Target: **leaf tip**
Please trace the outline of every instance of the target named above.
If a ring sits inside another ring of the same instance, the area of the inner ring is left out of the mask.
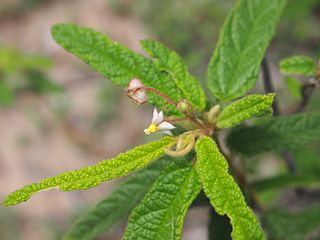
[[[269,93],[264,96],[270,101],[267,102],[273,103],[273,101],[274,101],[277,94],[275,93]]]

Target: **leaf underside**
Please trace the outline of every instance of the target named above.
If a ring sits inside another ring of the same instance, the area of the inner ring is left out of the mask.
[[[315,141],[320,139],[320,113],[309,113],[305,114],[301,114],[290,116],[272,118],[258,121],[254,126],[241,126],[234,128],[227,138],[227,144],[233,152],[240,153],[251,156],[257,154],[270,151],[282,151],[288,149],[293,149]]]
[[[204,137],[198,141],[195,147],[197,155],[196,169],[202,183],[204,190],[216,212],[221,215],[227,214],[230,219],[233,230],[231,235],[234,240],[258,240],[265,239],[263,232],[253,212],[247,205],[243,195],[239,187],[233,178],[228,172],[228,164],[224,156],[220,152],[217,146],[210,137]]]
[[[220,128],[227,128],[232,127],[241,123],[246,120],[248,120],[255,117],[259,117],[264,115],[268,112],[272,111],[271,107],[275,96],[275,94],[261,95],[255,94],[257,95],[250,95],[243,98],[230,104],[227,108],[222,111],[218,118],[217,127]]]
[[[126,240],[146,239],[151,240],[176,240],[181,239],[181,234],[184,218],[187,210],[200,191],[201,190],[201,186],[198,180],[198,177],[191,163],[182,159],[175,159],[162,173],[142,201],[132,212],[129,218],[128,224],[124,238]]]
[[[52,29],[52,34],[57,43],[59,43],[63,48],[77,56],[92,67],[94,69],[113,82],[123,87],[127,87],[130,80],[137,78],[141,80],[146,87],[151,87],[157,89],[176,101],[183,99],[183,94],[174,81],[166,74],[161,73],[153,62],[149,59],[128,49],[124,46],[116,42],[112,42],[109,38],[102,34],[89,28],[85,28],[70,24],[57,24]],[[161,108],[165,102],[162,98],[154,94],[149,94],[149,102]],[[174,106],[169,105],[167,111],[168,114],[180,115]]]
[[[226,101],[234,99],[243,95],[250,89],[251,89],[257,80],[259,72],[260,64],[262,60],[269,42],[275,33],[276,26],[286,2],[286,0],[239,0],[236,5],[227,18],[221,30],[220,37],[216,48],[208,68],[208,86],[215,97],[222,101]]]
[[[129,215],[130,211],[139,203],[165,167],[174,160],[168,156],[163,156],[158,160],[146,167],[127,179],[108,196],[97,204],[94,208],[90,210],[84,215],[80,217],[64,236],[63,240],[90,240],[102,233],[107,231],[111,226],[121,219]]]
[[[62,191],[82,190],[94,187],[103,182],[112,179],[123,176],[134,170],[140,169],[159,157],[164,154],[163,148],[171,145],[174,139],[170,137],[165,137],[160,140],[136,147],[109,160],[104,160],[95,165],[72,171],[62,173],[53,177],[47,178],[39,182],[24,187],[10,194],[3,203],[3,205],[14,205],[26,201],[35,193],[43,190],[56,188]]]

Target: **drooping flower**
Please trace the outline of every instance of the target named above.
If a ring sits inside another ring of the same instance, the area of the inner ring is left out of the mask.
[[[157,131],[162,132],[168,135],[172,135],[171,130],[175,128],[172,124],[164,120],[163,112],[161,111],[158,113],[157,109],[155,108],[153,112],[153,115],[151,123],[148,128],[143,131],[147,134],[147,135],[152,133],[159,132]]]
[[[148,98],[146,90],[144,89],[145,87],[142,82],[138,79],[135,78],[130,81],[127,88],[127,93],[128,97],[134,101],[137,105],[140,105],[146,103],[148,100]]]

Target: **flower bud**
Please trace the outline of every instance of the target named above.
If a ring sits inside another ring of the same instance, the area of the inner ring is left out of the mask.
[[[138,105],[140,105],[146,103],[148,100],[147,91],[146,93],[145,87],[142,82],[138,79],[132,79],[129,83],[126,91],[127,95],[132,101]]]
[[[187,115],[188,115],[192,114],[193,110],[191,104],[186,100],[182,100],[178,102],[178,106],[177,106],[179,110]]]
[[[218,115],[219,115],[220,111],[220,105],[216,105],[212,107],[207,114],[207,119],[209,123],[214,124],[216,123]]]

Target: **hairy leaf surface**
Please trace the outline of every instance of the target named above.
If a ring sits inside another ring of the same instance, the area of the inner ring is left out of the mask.
[[[269,94],[267,95],[250,95],[232,103],[224,109],[221,113],[218,118],[217,127],[220,128],[227,128],[232,127],[241,123],[246,120],[256,117],[264,116],[267,112],[272,113],[272,104],[274,100],[275,94]]]
[[[191,163],[181,159],[175,159],[162,173],[142,201],[133,211],[130,216],[124,239],[127,240],[146,239],[151,240],[175,240],[181,239],[181,234],[183,222],[186,212],[192,202],[200,192],[201,188],[196,172]]]
[[[286,1],[287,0],[239,0],[236,5],[227,18],[222,28],[217,46],[209,65],[208,72],[208,86],[215,97],[223,101],[230,100],[244,95],[255,83],[258,77],[260,65],[270,40],[274,36],[277,22],[278,22]]]
[[[314,61],[310,58],[306,56],[295,56],[285,59],[280,62],[280,69],[283,74],[299,74],[308,76],[312,76],[316,74],[316,69],[317,67]]]
[[[191,75],[188,71],[187,65],[183,61],[181,57],[175,52],[167,48],[162,44],[158,42],[151,40],[143,40],[141,42],[143,49],[149,53],[151,57],[155,58],[156,60],[155,62],[160,69],[166,73],[175,81],[177,85],[181,90],[186,98],[199,110],[203,110],[205,106],[206,102],[206,98],[203,90],[200,84],[196,78]]]
[[[123,176],[134,170],[140,169],[159,157],[164,154],[163,148],[172,144],[173,138],[169,137],[165,137],[157,141],[140,146],[121,154],[111,159],[102,161],[98,164],[77,170],[62,173],[56,176],[44,179],[38,183],[28,185],[10,194],[3,203],[3,205],[14,205],[28,200],[31,196],[33,194],[42,190],[56,188],[63,191],[82,190],[94,187],[103,182],[115,178]]]
[[[164,156],[146,168],[131,176],[111,193],[111,194],[101,201],[92,209],[78,219],[72,227],[65,235],[63,239],[66,240],[90,240],[109,229],[114,223],[127,216],[130,212],[140,201],[148,191],[164,168],[174,160],[168,156]]]
[[[252,126],[240,126],[232,130],[227,139],[227,143],[232,151],[248,155],[252,155],[270,151],[279,151],[296,148],[320,139],[320,113],[309,113],[305,114],[302,114],[291,116],[280,117],[261,120]]]
[[[151,60],[130,50],[124,46],[116,42],[113,42],[104,35],[91,29],[69,24],[58,24],[52,28],[52,34],[57,43],[58,43],[67,50],[77,56],[88,64],[94,69],[113,82],[121,86],[126,87],[131,79],[138,78],[143,82],[146,87],[153,87],[164,93],[175,100],[179,100],[183,98],[183,94],[174,81],[172,81],[168,75],[161,73]],[[157,106],[162,107],[164,104],[164,100],[155,94],[149,94],[149,102]],[[172,106],[169,106],[169,113],[173,113],[178,114],[176,109]]]
[[[228,172],[228,165],[227,161],[211,138],[207,137],[204,137],[198,141],[195,147],[198,159],[196,165],[196,169],[202,183],[204,190],[216,212],[221,215],[227,214],[231,221],[231,224],[233,228],[232,237],[235,240],[246,240],[250,239],[255,240],[265,239],[263,232],[253,212],[247,205],[243,195],[239,187],[233,178]]]

